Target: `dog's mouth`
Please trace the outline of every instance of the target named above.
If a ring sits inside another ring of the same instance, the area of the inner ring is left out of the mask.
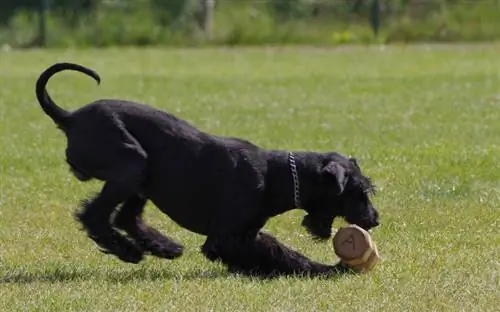
[[[319,220],[310,216],[311,215],[305,215],[301,224],[313,238],[313,239],[323,241],[328,239],[332,236],[331,222],[326,222],[322,219]]]
[[[303,219],[301,224],[312,237],[315,240],[320,241],[324,241],[329,239],[332,235],[332,222],[326,218],[320,218],[314,217],[308,214]],[[378,220],[366,220],[361,220],[352,221],[346,220],[349,224],[354,224],[358,226],[367,231],[369,231],[378,226],[379,224]]]
[[[350,224],[354,224],[358,226],[367,231],[369,231],[379,225],[379,221],[377,220],[366,219],[356,220],[349,220],[346,218],[344,218],[346,222],[347,222]]]

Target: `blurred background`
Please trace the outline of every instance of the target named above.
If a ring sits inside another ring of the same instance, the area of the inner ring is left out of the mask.
[[[500,0],[0,0],[0,48],[5,49],[29,48],[38,46],[49,47],[82,47],[168,45],[182,46],[225,45],[295,44],[336,45],[350,43],[362,43],[480,41],[492,41],[500,39]]]

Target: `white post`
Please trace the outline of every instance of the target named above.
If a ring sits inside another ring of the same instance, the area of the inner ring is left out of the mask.
[[[201,15],[202,19],[200,25],[202,28],[204,32],[207,37],[211,37],[213,30],[213,20],[214,16],[215,2],[217,0],[200,0],[201,2],[201,9],[202,13]]]

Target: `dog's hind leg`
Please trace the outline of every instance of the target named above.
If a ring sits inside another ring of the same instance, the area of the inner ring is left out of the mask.
[[[284,245],[271,235],[263,232],[235,236],[234,235],[221,237],[212,240],[208,239],[202,247],[202,252],[209,260],[216,261],[220,261],[226,265],[230,271],[255,276],[270,277],[284,275],[323,276],[328,276],[346,270],[337,265],[327,265],[312,261],[300,253],[289,248]]]
[[[76,217],[83,225],[89,237],[99,246],[101,251],[108,254],[112,254],[116,256],[124,262],[137,263],[141,261],[143,254],[139,247],[111,227],[109,219],[111,214],[116,206],[123,200],[121,194],[123,189],[120,185],[107,182],[100,193],[92,199],[83,202],[83,209],[76,213]]]
[[[143,251],[131,241],[111,227],[111,215],[117,206],[140,192],[146,176],[147,162],[147,155],[138,142],[128,132],[118,120],[104,118],[104,122],[79,128],[74,133],[70,133],[67,152],[68,162],[79,168],[88,175],[105,182],[101,192],[91,200],[84,202],[82,210],[76,214],[77,219],[81,222],[90,238],[101,247],[103,252],[112,254],[126,262],[136,263],[142,260]]]
[[[167,259],[174,259],[182,255],[183,251],[183,246],[171,238],[164,235],[154,228],[145,224],[142,218],[142,214],[147,200],[137,194],[126,200],[117,212],[113,221],[113,225],[117,228],[126,232],[130,238],[134,240],[137,245],[145,252],[149,252],[154,256]]]

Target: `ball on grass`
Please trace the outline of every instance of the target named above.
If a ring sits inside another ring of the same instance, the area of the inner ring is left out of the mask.
[[[351,225],[340,228],[333,238],[333,245],[336,255],[340,258],[342,263],[356,271],[363,272],[371,270],[377,264],[380,259],[377,248],[374,242],[373,242],[369,233],[360,227],[355,225]]]

